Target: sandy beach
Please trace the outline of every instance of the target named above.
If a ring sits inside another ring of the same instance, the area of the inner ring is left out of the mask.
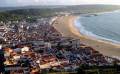
[[[64,37],[72,37],[78,39],[82,40],[81,41],[81,43],[85,44],[85,45],[93,47],[95,49],[101,53],[107,56],[114,57],[120,57],[120,46],[119,45],[115,45],[108,42],[96,40],[93,39],[84,35],[80,34],[78,30],[75,28],[74,23],[74,22],[77,17],[78,16],[74,16],[70,15],[72,16],[65,16],[59,17],[55,20],[55,24],[54,22],[53,25]]]

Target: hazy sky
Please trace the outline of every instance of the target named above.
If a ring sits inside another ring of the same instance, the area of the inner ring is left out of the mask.
[[[19,6],[32,5],[74,5],[87,4],[115,4],[120,5],[120,0],[0,0],[0,6]]]

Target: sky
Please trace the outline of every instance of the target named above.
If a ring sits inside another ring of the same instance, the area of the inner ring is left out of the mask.
[[[35,5],[75,5],[88,4],[109,4],[120,5],[120,0],[0,0],[0,6],[4,7],[5,6],[22,6]]]

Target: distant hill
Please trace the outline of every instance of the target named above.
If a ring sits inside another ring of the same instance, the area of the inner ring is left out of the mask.
[[[120,9],[120,6],[116,5],[77,5],[67,6],[63,5],[65,6],[61,5],[53,5],[51,6],[31,6],[17,7],[0,7],[0,11],[7,11],[12,10],[25,9],[55,9],[57,11],[72,11],[79,12],[82,11],[80,12],[93,11],[108,11],[113,10]]]
[[[118,5],[77,5],[75,6],[69,6],[65,7],[65,10],[68,11],[72,11],[78,13],[76,12],[81,13],[87,13],[100,12],[104,12],[108,11],[119,10],[120,8],[120,6]]]
[[[57,6],[28,6],[16,7],[0,7],[0,11],[6,11],[13,10],[26,9],[41,9],[50,8],[48,9],[55,8],[61,8],[65,6],[55,5]]]
[[[58,5],[56,6],[33,6],[17,7],[4,7],[0,8],[0,21],[16,20],[20,20],[25,19],[29,16],[34,17],[39,17],[37,16],[42,17],[47,17],[56,15],[57,12],[59,14],[61,12],[67,12],[75,14],[81,14],[90,13],[103,12],[116,10],[120,9],[120,6],[114,5],[80,5],[66,6],[62,6]]]

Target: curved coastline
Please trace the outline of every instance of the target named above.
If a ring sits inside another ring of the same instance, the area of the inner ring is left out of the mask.
[[[71,15],[69,16],[56,17],[58,18],[55,20],[55,23],[53,23],[54,29],[55,27],[57,31],[58,30],[64,37],[72,37],[78,39],[80,39],[81,43],[85,44],[85,45],[93,47],[95,49],[101,53],[107,56],[114,57],[120,57],[120,53],[119,55],[120,51],[120,46],[119,46],[115,44],[109,43],[111,42],[96,40],[95,39],[88,37],[90,36],[86,36],[82,34],[81,34],[75,26],[74,22],[78,16]]]
[[[102,42],[111,43],[111,44],[116,46],[120,46],[120,42],[115,40],[109,39],[95,34],[85,29],[85,28],[81,23],[79,20],[81,17],[82,16],[78,16],[74,21],[74,24],[73,24],[78,31],[80,32],[80,34],[84,35],[92,39],[97,40]]]

